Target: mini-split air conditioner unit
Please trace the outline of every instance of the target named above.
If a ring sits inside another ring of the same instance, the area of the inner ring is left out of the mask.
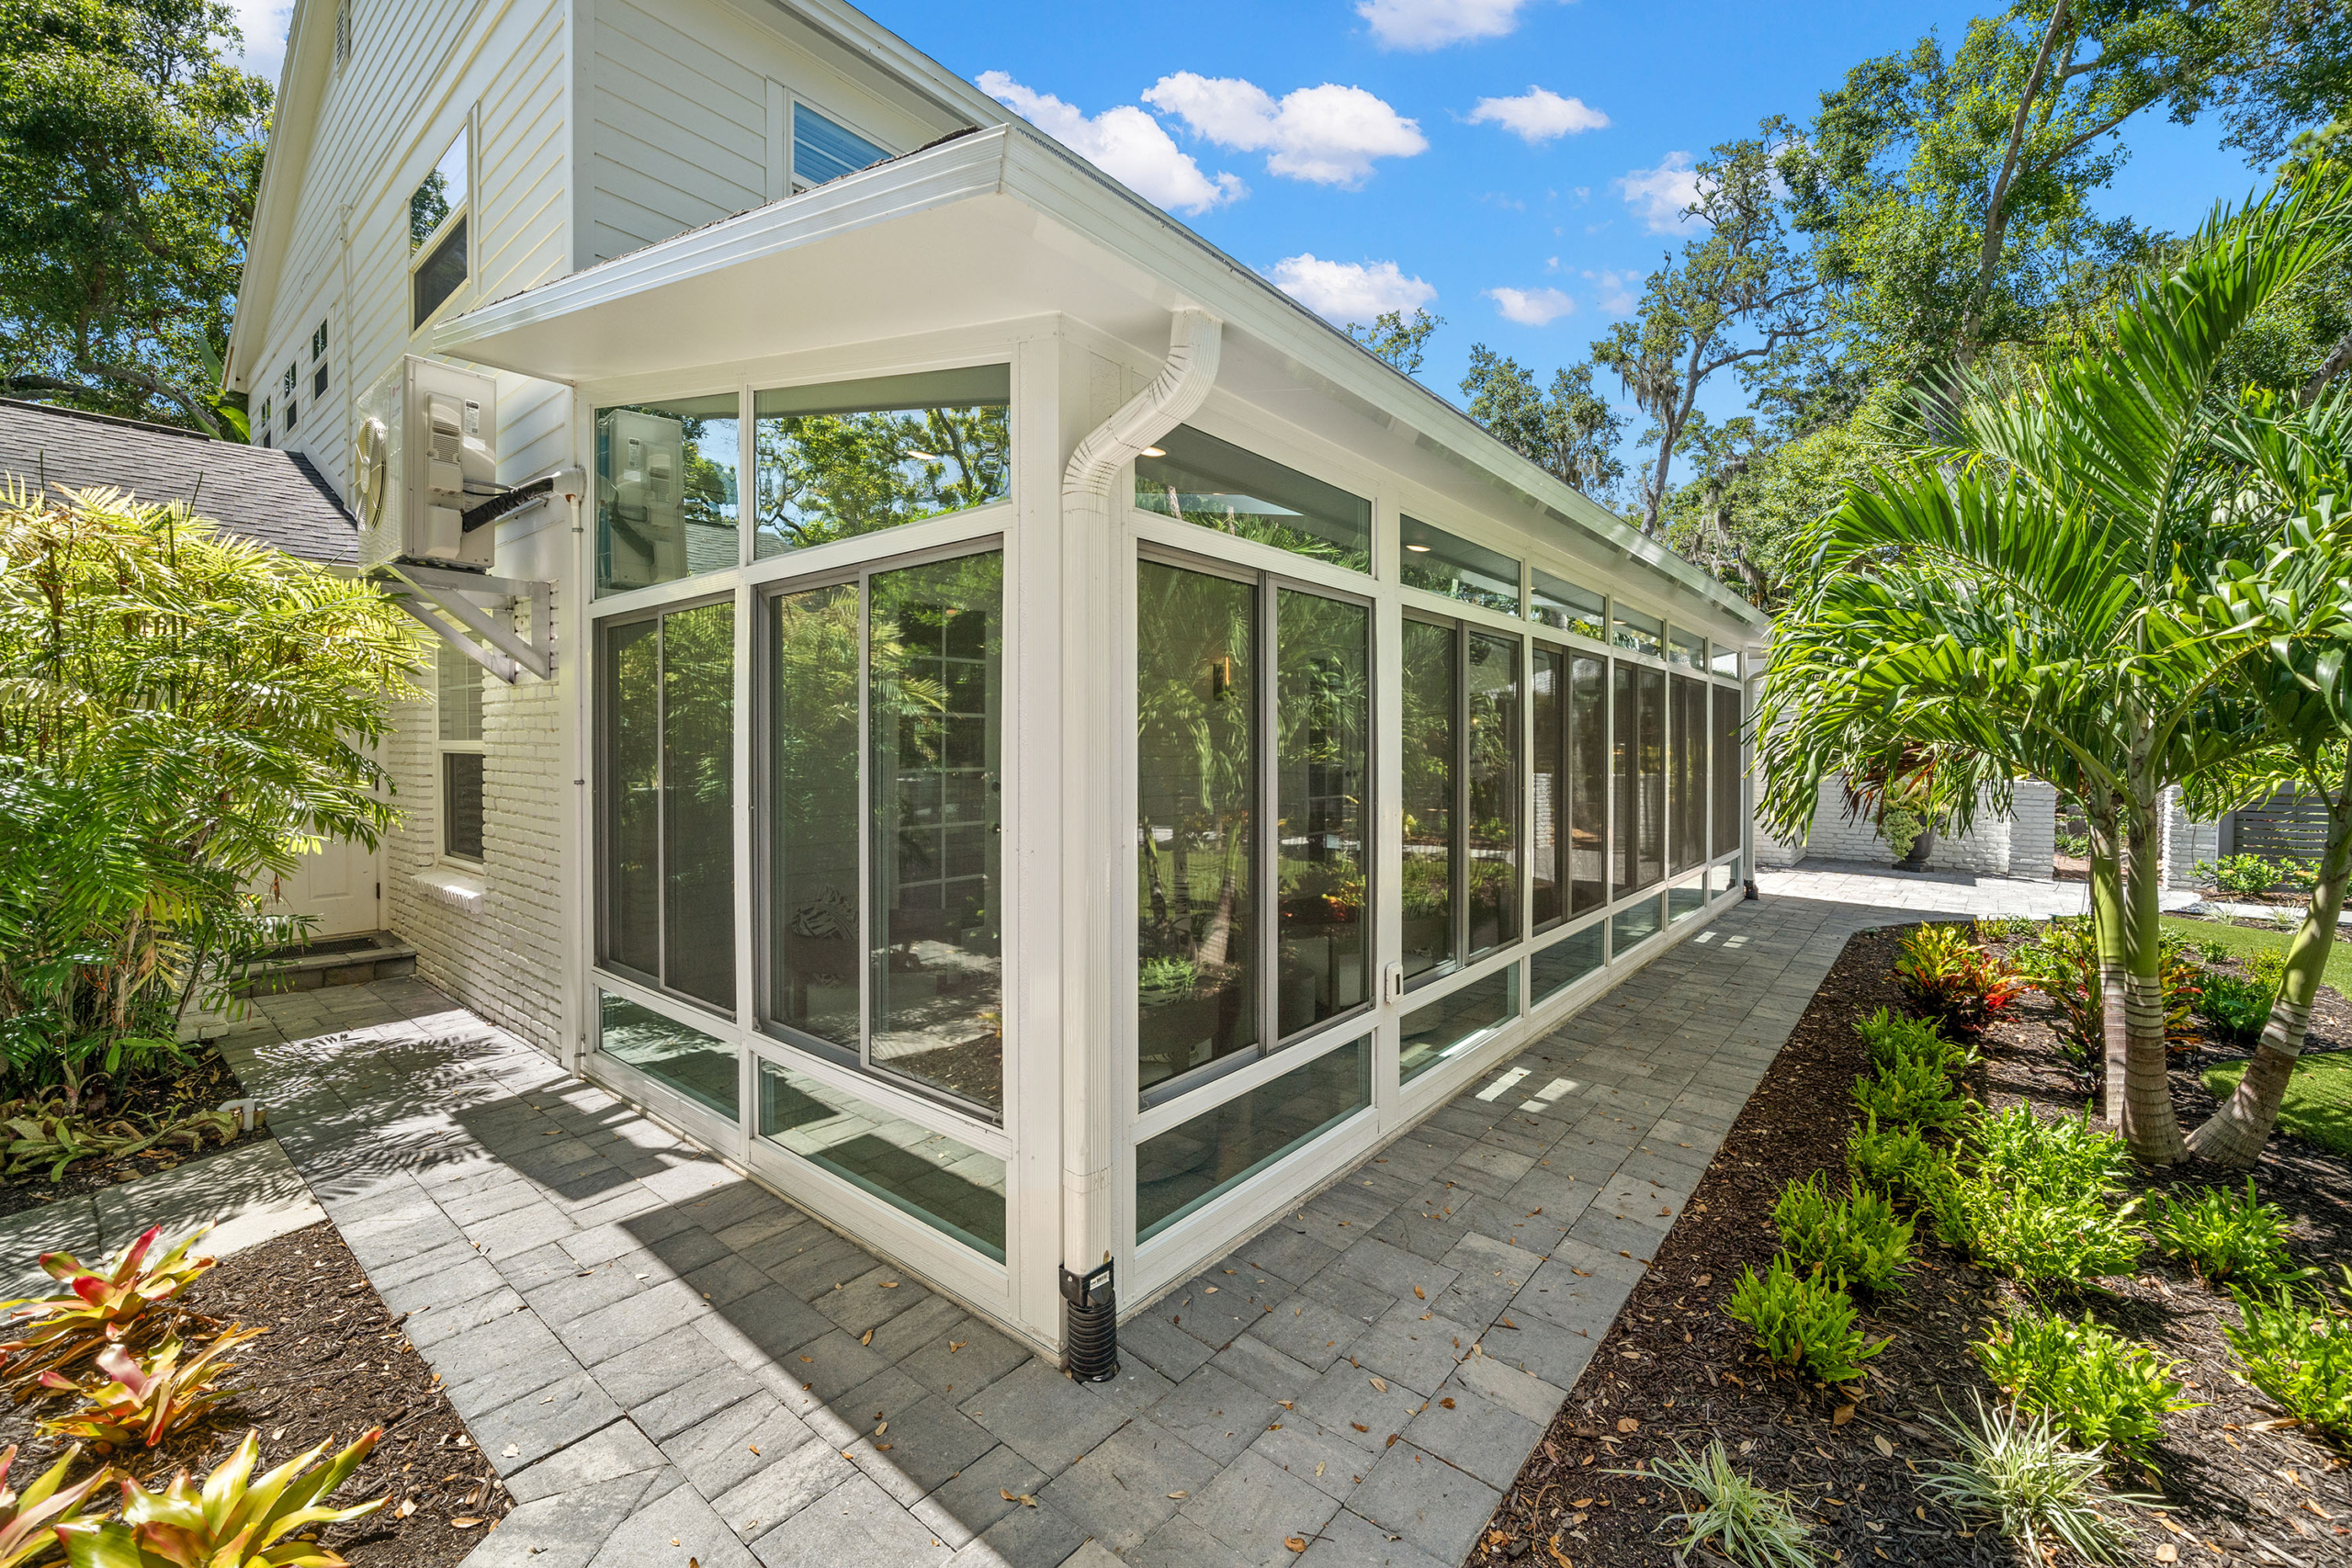
[[[360,400],[354,504],[360,526],[362,562],[367,567],[402,563],[487,570],[494,564],[496,502],[506,491],[496,481],[496,388],[492,376],[411,354],[380,378]]]

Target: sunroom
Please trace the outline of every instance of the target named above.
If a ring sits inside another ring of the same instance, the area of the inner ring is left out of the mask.
[[[570,385],[591,489],[566,608],[581,762],[576,990],[580,1068],[922,1278],[1052,1352],[1066,1348],[1064,1278],[1109,1266],[1130,1311],[1216,1258],[1740,896],[1747,847],[1742,682],[1761,615],[1533,468],[1204,243],[1021,127],[974,133],[476,310],[438,331],[441,353]]]

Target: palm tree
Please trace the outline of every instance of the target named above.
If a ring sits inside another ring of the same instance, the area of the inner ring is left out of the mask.
[[[2265,744],[2267,726],[2233,691],[2276,627],[2255,598],[2206,592],[2229,560],[2256,560],[2279,526],[2274,512],[2230,507],[2240,477],[2213,437],[2236,414],[2215,395],[2223,352],[2252,316],[2343,248],[2352,186],[2309,177],[2238,209],[2219,209],[2166,266],[2138,280],[2115,315],[2109,337],[2027,378],[1966,371],[1941,396],[1952,438],[1918,443],[1907,462],[1872,469],[1812,532],[1813,575],[1782,617],[1758,720],[1775,829],[1800,830],[1813,804],[1807,789],[1867,738],[1878,752],[1906,740],[2045,779],[2084,802],[2092,840],[2091,892],[2107,1018],[2107,1112],[2140,1160],[2167,1165],[2185,1154],[2166,1075],[2158,933],[2159,799],[2167,788]]]

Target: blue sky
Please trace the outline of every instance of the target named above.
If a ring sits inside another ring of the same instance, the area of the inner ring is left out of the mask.
[[[1105,6],[1097,0],[865,0],[868,12],[954,70],[984,85],[1335,320],[1366,320],[1380,308],[1425,304],[1447,321],[1431,344],[1424,379],[1453,397],[1473,342],[1515,355],[1539,373],[1579,361],[1679,238],[1672,222],[1690,157],[1779,112],[1802,120],[1855,62],[1906,46],[1933,26],[1954,39],[1982,4],[1675,0],[1194,0],[1179,6]],[[2141,119],[2132,129],[2134,154],[2100,205],[2164,229],[2191,226],[2217,197],[2244,195],[2255,177],[2212,130]],[[286,0],[235,0],[252,68],[277,77],[288,11]],[[1729,380],[1704,401],[1718,415],[1739,406]]]

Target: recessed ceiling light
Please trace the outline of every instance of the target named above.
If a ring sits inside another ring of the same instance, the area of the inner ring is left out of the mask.
[[[1428,553],[1431,547],[1423,544],[1407,543],[1404,547],[1408,550],[1419,553]]]
[[[1166,454],[1164,449],[1155,446],[1148,446],[1143,448],[1140,455],[1148,457],[1164,457]]]

